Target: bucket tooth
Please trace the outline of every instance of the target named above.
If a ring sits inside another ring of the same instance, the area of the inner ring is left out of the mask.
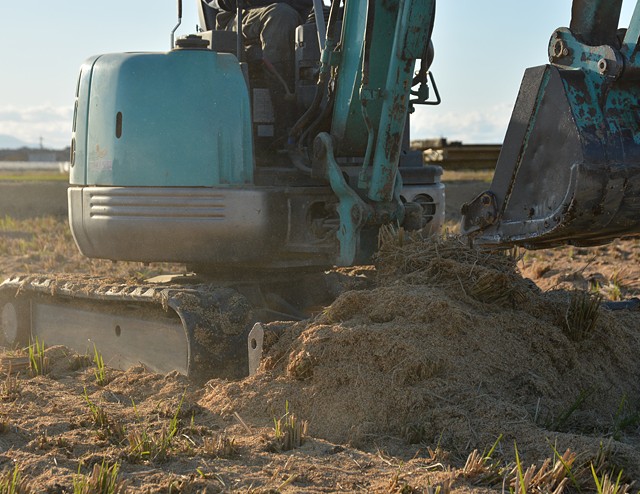
[[[490,189],[463,207],[462,232],[479,245],[502,247],[520,245],[530,248],[545,248],[564,244],[585,245],[599,245],[619,237],[640,235],[640,87],[636,81],[612,80],[602,75],[584,70],[568,70],[548,65],[528,69],[525,74]]]

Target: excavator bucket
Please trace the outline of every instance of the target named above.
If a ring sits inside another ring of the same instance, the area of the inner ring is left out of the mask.
[[[501,247],[520,245],[530,248],[545,248],[568,243],[576,245],[598,245],[619,237],[640,235],[640,79],[635,55],[640,31],[640,13],[637,7],[630,29],[620,35],[616,31],[621,2],[575,0],[571,28],[558,29],[551,38],[549,53],[552,64],[526,70],[490,189],[463,207],[462,231],[478,245]]]

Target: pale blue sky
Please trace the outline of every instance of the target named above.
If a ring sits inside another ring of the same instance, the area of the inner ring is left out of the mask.
[[[23,0],[3,0],[0,5],[0,19],[4,20],[0,34],[0,134],[9,134],[29,143],[36,143],[42,135],[45,146],[64,147],[69,143],[74,88],[78,69],[83,60],[94,54],[127,51],[165,51],[169,48],[170,32],[176,22],[176,0],[145,1],[133,0],[50,0],[43,2],[27,2]],[[529,66],[544,64],[547,59],[547,43],[554,29],[569,24],[571,0],[439,0],[434,37],[436,56],[433,68],[443,100],[441,107],[420,108],[413,120],[412,137],[443,137],[468,142],[498,142],[502,140],[524,69]],[[177,34],[193,32],[197,23],[195,0],[184,0],[183,24]],[[625,0],[621,24],[628,24],[635,2]]]

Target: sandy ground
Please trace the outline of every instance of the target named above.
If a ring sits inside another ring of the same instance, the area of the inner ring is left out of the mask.
[[[622,485],[638,481],[628,492],[638,492],[640,480],[640,313],[597,310],[587,326],[575,318],[576,302],[589,303],[597,294],[613,300],[638,295],[640,242],[631,240],[592,249],[567,248],[518,253],[513,257],[475,252],[453,238],[432,242],[402,242],[392,237],[360,290],[346,292],[316,316],[303,322],[269,324],[264,358],[256,376],[233,382],[214,380],[198,387],[178,374],[156,375],[139,366],[125,371],[98,367],[92,355],[79,355],[61,346],[46,349],[47,373],[35,376],[20,349],[4,352],[0,380],[0,471],[21,473],[25,492],[109,492],[90,488],[90,472],[114,472],[122,492],[498,492],[519,491],[520,470],[528,492],[596,492],[591,466],[600,481],[606,476],[620,477]],[[172,267],[83,260],[76,252],[62,218],[5,221],[0,227],[0,273],[51,271],[78,272],[138,279]],[[481,183],[464,184],[464,200],[485,188]],[[289,450],[290,434],[305,439],[299,447]],[[591,294],[579,299],[573,288],[585,289]],[[448,203],[456,201],[455,190],[449,190]]]

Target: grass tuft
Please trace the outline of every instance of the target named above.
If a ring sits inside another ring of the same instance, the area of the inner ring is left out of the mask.
[[[97,385],[102,386],[106,385],[108,383],[104,361],[102,354],[98,350],[94,342],[94,356],[93,361],[95,365],[94,373],[96,380]]]
[[[184,399],[184,393],[176,410],[168,424],[163,427],[158,433],[150,433],[148,429],[144,426],[134,429],[130,429],[126,437],[128,444],[127,451],[127,455],[130,461],[136,462],[147,461],[163,461],[168,457],[175,438],[178,432],[180,423],[179,418],[180,413]]]
[[[586,389],[580,390],[577,397],[565,408],[561,411],[555,419],[551,420],[547,420],[544,424],[544,428],[555,431],[564,432],[569,431],[570,420],[576,411],[580,409],[585,402],[595,393],[595,388],[588,388]]]
[[[602,300],[602,295],[598,294],[592,294],[582,291],[576,290],[571,293],[568,309],[565,314],[565,318],[564,325],[567,336],[574,341],[580,341],[590,337],[593,333],[599,317],[599,310]]]
[[[84,392],[84,398],[89,408],[92,420],[95,426],[100,428],[104,428],[108,427],[109,423],[109,419],[107,414],[105,410],[100,406],[91,401],[89,398],[85,387]]]
[[[112,439],[118,442],[125,438],[125,427],[118,421],[111,418],[104,409],[104,408],[91,401],[85,387],[84,392],[84,398],[89,408],[92,421],[95,427],[100,429],[99,437],[105,439]]]
[[[289,404],[286,400],[285,407],[285,414],[278,419],[274,418],[274,426],[275,440],[271,447],[276,451],[289,451],[299,447],[305,443],[308,426],[308,422],[297,418],[289,409]]]
[[[34,492],[29,486],[29,482],[27,478],[23,478],[18,464],[16,463],[13,470],[7,470],[0,474],[0,494],[30,494]]]
[[[516,464],[507,478],[510,478],[511,492],[518,494],[525,494],[533,492],[537,492],[560,493],[564,491],[570,478],[571,470],[578,455],[568,450],[562,456],[558,456],[554,461],[548,457],[540,466],[532,465],[528,468],[524,470],[517,447],[514,442]]]
[[[627,395],[623,394],[613,419],[612,436],[614,440],[620,440],[624,430],[628,428],[636,428],[640,423],[640,411],[635,407],[629,405]]]
[[[101,464],[95,464],[90,474],[86,475],[80,474],[80,466],[78,469],[78,473],[73,480],[73,494],[124,494],[126,491],[126,483],[119,478],[120,463],[110,464],[104,459]]]
[[[34,376],[41,376],[47,374],[49,371],[49,360],[45,353],[45,346],[44,341],[39,341],[37,336],[35,340],[28,348],[28,354],[31,374]]]
[[[591,470],[598,494],[628,494],[632,486],[628,484],[622,484],[621,481],[623,472],[620,471],[615,481],[615,483],[610,475],[606,473],[601,477],[599,477],[593,464],[591,464]]]

